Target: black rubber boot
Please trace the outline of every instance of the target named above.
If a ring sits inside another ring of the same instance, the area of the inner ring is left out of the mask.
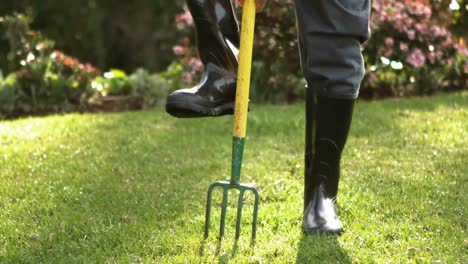
[[[338,216],[336,200],[340,175],[340,166],[341,154],[345,145],[351,123],[353,110],[355,99],[336,99],[318,96],[311,91],[311,89],[307,89],[306,96],[306,132],[305,165],[304,206],[303,231],[309,233],[340,234],[342,230],[340,221]]]
[[[205,67],[205,72],[203,77],[199,84],[192,88],[178,90],[170,94],[167,99],[166,107],[166,111],[170,114],[177,117],[195,117],[218,116],[229,114],[233,114],[234,106],[238,64],[237,57],[239,45],[239,29],[237,20],[230,0],[186,0],[187,5],[194,20],[196,28],[197,44],[200,57]]]

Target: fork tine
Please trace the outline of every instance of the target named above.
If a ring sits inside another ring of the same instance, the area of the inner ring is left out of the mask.
[[[252,229],[252,239],[256,239],[256,227],[258,211],[259,203],[259,196],[258,192],[252,185],[240,184],[233,184],[229,182],[225,181],[217,181],[219,182],[212,183],[208,189],[205,224],[205,228],[204,239],[208,238],[210,225],[211,213],[212,194],[215,187],[221,187],[223,190],[223,195],[221,207],[220,231],[218,240],[221,240],[224,235],[225,231],[225,224],[227,211],[229,191],[230,189],[234,189],[239,190],[237,213],[236,222],[236,230],[235,237],[236,241],[240,236],[241,228],[241,222],[243,210],[243,202],[246,191],[252,191],[255,197],[253,216]]]
[[[228,196],[229,186],[222,186],[223,188],[223,195],[222,206],[221,217],[220,230],[220,234],[219,239],[221,239],[222,238],[224,234],[225,222],[227,206],[227,202]]]
[[[240,236],[240,229],[242,213],[243,205],[243,198],[245,190],[241,189],[239,189],[238,206],[237,216],[236,225],[236,232],[235,237],[237,240]]]
[[[253,187],[249,188],[254,194],[255,196],[254,209],[253,215],[252,230],[252,239],[254,240],[256,237],[256,231],[258,211],[259,201],[259,195],[257,190]]]
[[[205,222],[204,238],[206,239],[209,235],[210,219],[211,210],[211,206],[212,194],[214,187],[219,186],[215,183],[211,184],[208,190],[207,195],[206,213]]]

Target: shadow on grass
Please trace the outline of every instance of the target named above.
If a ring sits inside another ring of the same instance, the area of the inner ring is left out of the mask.
[[[223,241],[221,240],[217,240],[216,244],[216,248],[214,252],[214,255],[220,258],[220,260],[228,260],[234,258],[235,258],[239,251],[239,240],[234,240],[234,241],[231,248],[227,244],[229,250],[228,250],[226,254],[222,255],[223,245]],[[199,257],[205,257],[206,255],[212,253],[210,252],[206,252],[206,248],[208,247],[208,243],[206,239],[205,239],[201,241],[198,249],[198,253]],[[255,244],[252,240],[251,247],[252,248],[253,248]]]
[[[352,261],[345,250],[343,249],[338,240],[338,237],[334,236],[314,234],[302,234],[301,239],[298,245],[298,251],[295,263],[297,264],[320,263],[352,263]]]

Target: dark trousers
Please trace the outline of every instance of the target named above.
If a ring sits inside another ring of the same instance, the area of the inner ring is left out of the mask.
[[[295,0],[299,45],[301,57],[301,66],[309,87],[318,95],[338,99],[354,99],[358,96],[360,84],[365,73],[363,57],[361,51],[361,44],[369,38],[370,0]]]

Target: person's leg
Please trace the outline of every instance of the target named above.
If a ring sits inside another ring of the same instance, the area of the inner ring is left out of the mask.
[[[340,233],[341,229],[340,222],[337,214],[336,201],[340,176],[340,166],[341,154],[344,148],[347,138],[351,122],[354,104],[354,99],[338,99],[320,96],[316,95],[311,88],[306,90],[306,134],[305,157],[304,213],[303,230],[308,232]]]
[[[303,72],[307,81],[306,114],[305,178],[304,195],[304,208],[303,231],[308,232],[341,233],[341,225],[337,214],[336,201],[340,172],[340,166],[341,154],[345,145],[351,121],[354,102],[358,95],[359,88],[364,72],[363,58],[361,52],[361,43],[369,37],[368,26],[370,7],[369,0],[296,0],[296,11],[301,61]]]
[[[167,99],[166,107],[166,111],[170,114],[177,117],[195,117],[218,116],[232,113],[234,105],[236,84],[237,63],[237,56],[239,44],[239,30],[237,20],[230,0],[185,0],[195,23],[197,40],[197,44],[199,55],[205,67],[205,73],[199,84],[192,88],[188,89],[180,89],[170,94]]]

